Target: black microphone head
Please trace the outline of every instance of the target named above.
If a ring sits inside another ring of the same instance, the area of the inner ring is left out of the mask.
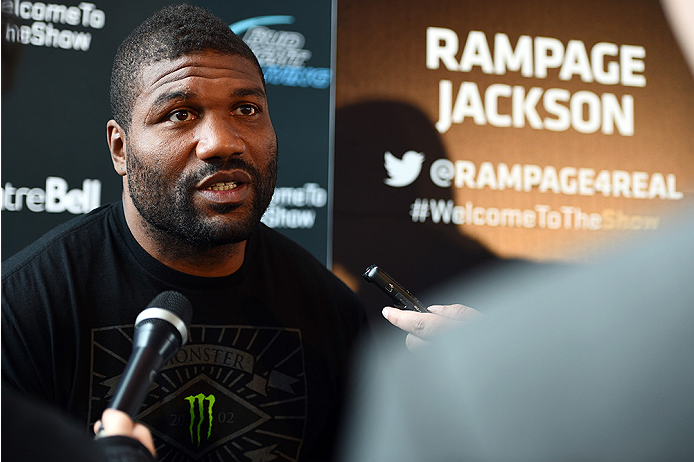
[[[181,293],[174,291],[165,291],[156,296],[145,308],[158,307],[172,312],[176,315],[188,326],[190,325],[192,318],[192,306],[189,300]]]
[[[181,338],[181,345],[186,344],[188,337],[188,331],[192,318],[192,305],[188,299],[180,293],[175,291],[165,291],[156,296],[138,316],[135,324],[135,328],[145,323],[160,323],[174,327],[173,331],[178,333]]]

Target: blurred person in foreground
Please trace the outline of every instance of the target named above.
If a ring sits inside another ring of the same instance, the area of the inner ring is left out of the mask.
[[[502,268],[473,282],[477,292],[459,295],[484,298],[485,312],[474,321],[441,332],[427,344],[411,351],[403,350],[400,337],[392,343],[390,351],[365,348],[363,369],[355,380],[354,411],[348,421],[343,450],[343,462],[434,461],[464,460],[513,461],[599,460],[694,460],[694,283],[694,219],[690,217],[677,229],[622,255],[612,255],[598,265],[581,268],[506,274]],[[500,292],[495,281],[507,281]]]
[[[92,438],[85,434],[78,421],[62,414],[55,408],[31,399],[3,387],[2,392],[2,459],[17,462],[51,461],[56,462],[151,462],[155,460],[156,452],[151,434],[146,426],[132,421],[126,413],[113,409],[106,409],[94,430],[100,436]]]

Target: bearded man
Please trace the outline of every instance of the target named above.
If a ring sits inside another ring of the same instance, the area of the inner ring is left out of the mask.
[[[122,43],[115,58],[111,86],[112,119],[107,124],[107,138],[115,171],[123,178],[123,201],[107,205],[57,228],[4,263],[2,287],[3,385],[57,406],[89,426],[99,419],[119,380],[132,347],[133,323],[139,312],[162,291],[175,290],[186,296],[194,307],[189,341],[162,370],[136,418],[150,428],[161,460],[318,460],[331,459],[352,346],[367,318],[357,297],[304,249],[259,222],[272,197],[277,173],[277,139],[271,122],[262,71],[250,48],[220,19],[198,7],[183,5],[164,8],[145,21]]]

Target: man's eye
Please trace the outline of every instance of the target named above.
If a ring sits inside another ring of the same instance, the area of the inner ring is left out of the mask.
[[[190,111],[186,110],[177,110],[169,115],[168,120],[175,122],[188,121],[195,119],[195,114]]]
[[[259,112],[257,107],[253,105],[241,105],[234,110],[233,113],[237,115],[250,116],[257,114]]]

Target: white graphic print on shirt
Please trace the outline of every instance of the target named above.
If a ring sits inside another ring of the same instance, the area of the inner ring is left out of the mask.
[[[150,428],[154,437],[159,460],[180,462],[201,460],[230,461],[248,460],[259,461],[276,459],[297,460],[303,441],[307,405],[303,347],[300,330],[241,326],[213,326],[193,325],[190,330],[190,340],[161,370],[136,418]],[[92,425],[98,419],[114,393],[132,349],[133,325],[92,329],[92,338],[89,418]]]

